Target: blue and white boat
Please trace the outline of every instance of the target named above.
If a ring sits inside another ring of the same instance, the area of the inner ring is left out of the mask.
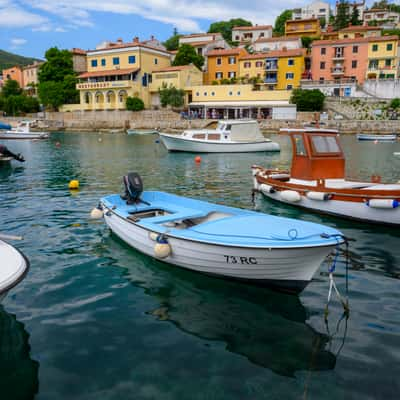
[[[124,180],[126,188],[126,195],[113,194],[102,198],[98,207],[92,211],[92,217],[104,217],[111,231],[132,247],[148,255],[177,266],[219,277],[242,280],[261,285],[266,285],[289,291],[300,292],[309,283],[323,261],[337,245],[343,242],[342,234],[335,229],[314,223],[274,216],[260,213],[206,202],[157,191],[146,191],[142,193],[140,177],[136,174],[129,174]]]

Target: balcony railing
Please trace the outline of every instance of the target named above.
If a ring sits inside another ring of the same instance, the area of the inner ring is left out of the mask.
[[[133,87],[137,83],[129,80],[125,80],[123,81],[114,81],[92,82],[85,82],[79,83],[75,86],[77,90],[92,89],[109,89],[128,88]]]
[[[275,78],[266,78],[264,79],[264,83],[277,83],[277,77],[273,77]]]
[[[342,68],[334,67],[335,68],[331,68],[331,74],[334,75],[340,75],[344,74],[345,70],[346,69]]]

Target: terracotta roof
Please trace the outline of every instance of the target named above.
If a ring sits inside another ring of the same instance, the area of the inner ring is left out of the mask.
[[[89,50],[86,52],[101,52],[113,49],[120,49],[130,47],[141,47],[159,51],[163,52],[167,54],[170,53],[166,50],[164,50],[158,47],[153,46],[145,44],[141,42],[127,42],[125,43],[118,44],[112,43],[111,45],[104,48],[98,49]]]
[[[198,37],[207,36],[211,36],[215,37],[216,35],[223,36],[219,33],[197,33],[199,34],[194,34],[184,35],[179,38],[185,38]]]
[[[209,51],[206,55],[208,56],[212,56],[235,55],[239,55],[245,52],[247,53],[246,50],[238,48],[232,48],[234,49],[213,50]]]
[[[187,42],[181,43],[181,45],[184,44],[190,45],[194,47],[199,46],[201,46],[209,44],[215,42],[215,40],[208,40],[210,41],[205,41],[191,42]]]
[[[282,50],[272,51],[268,52],[256,53],[246,56],[240,57],[240,60],[262,59],[271,58],[287,57],[304,56],[306,53],[306,49],[290,49],[286,50]]]
[[[362,26],[349,26],[349,27],[339,30],[339,32],[345,32],[362,31],[380,31],[381,29],[380,27]]]
[[[301,38],[297,36],[291,36],[293,37],[287,36],[279,36],[281,37],[263,38],[259,38],[254,42],[257,43],[267,43],[281,41],[289,41],[298,40]]]
[[[193,65],[183,65],[181,66],[175,66],[167,67],[151,71],[154,73],[167,72],[180,71],[193,68]]]
[[[74,54],[86,55],[87,52],[85,50],[78,48],[72,48],[71,53]]]
[[[272,26],[270,25],[258,25],[254,26],[240,26],[232,28],[232,30],[246,31],[263,30],[268,29],[272,29]]]
[[[103,77],[101,76],[111,76],[126,75],[135,72],[139,70],[139,68],[135,68],[133,69],[119,69],[103,71],[86,72],[79,75],[78,78]]]

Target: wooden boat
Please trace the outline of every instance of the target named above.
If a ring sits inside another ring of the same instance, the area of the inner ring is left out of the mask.
[[[260,166],[253,166],[254,189],[269,198],[322,213],[331,214],[347,218],[379,224],[400,225],[400,183],[384,184],[380,183],[380,177],[374,176],[371,182],[365,182],[353,181],[345,179],[345,158],[339,140],[338,132],[334,130],[311,128],[301,129],[281,129],[281,133],[289,134],[293,149],[292,165],[290,171],[273,170],[264,168]]]
[[[338,244],[343,242],[341,233],[334,229],[318,224],[274,216],[206,202],[157,191],[147,191],[142,193],[140,176],[131,174],[124,178],[127,194],[123,197],[117,194],[102,197],[98,208],[92,211],[92,217],[104,217],[106,223],[113,232],[132,247],[148,255],[177,266],[223,278],[241,280],[260,285],[267,285],[290,291],[299,292],[308,284],[324,259]]]
[[[356,135],[358,140],[367,141],[396,141],[397,139],[397,135],[395,134],[364,134],[360,133]]]
[[[228,153],[239,152],[279,151],[280,147],[278,143],[273,142],[269,139],[264,137],[260,131],[257,120],[225,120],[218,122],[216,129],[187,130],[180,134],[172,134],[160,133],[160,137],[166,148],[170,151],[181,151],[201,153],[211,153],[226,152]]]
[[[0,275],[0,302],[4,299],[8,292],[21,281],[23,280],[27,273],[29,269],[29,263],[26,257],[19,251],[11,245],[1,240],[0,241],[0,258],[1,262]]]
[[[10,130],[0,130],[0,139],[14,139],[12,140],[19,139],[46,139],[50,136],[48,132],[41,132],[37,131],[33,132],[30,129],[34,121],[21,121],[17,126],[17,127]]]
[[[128,129],[127,132],[128,135],[144,135],[155,134],[159,133],[159,131],[155,129]]]

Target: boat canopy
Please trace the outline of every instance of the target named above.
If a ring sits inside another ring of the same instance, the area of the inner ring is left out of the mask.
[[[345,158],[339,140],[339,136],[337,131],[312,128],[307,129],[282,129],[281,132],[288,134],[291,140],[293,151],[291,173],[291,177],[296,179],[307,180],[340,179],[345,178]]]
[[[10,130],[12,129],[11,125],[1,122],[0,123],[0,130]]]
[[[232,141],[241,142],[250,142],[248,141],[256,142],[265,141],[264,137],[260,131],[259,126],[257,121],[248,121],[239,123],[234,123],[226,122],[226,130],[230,130],[230,136]]]

